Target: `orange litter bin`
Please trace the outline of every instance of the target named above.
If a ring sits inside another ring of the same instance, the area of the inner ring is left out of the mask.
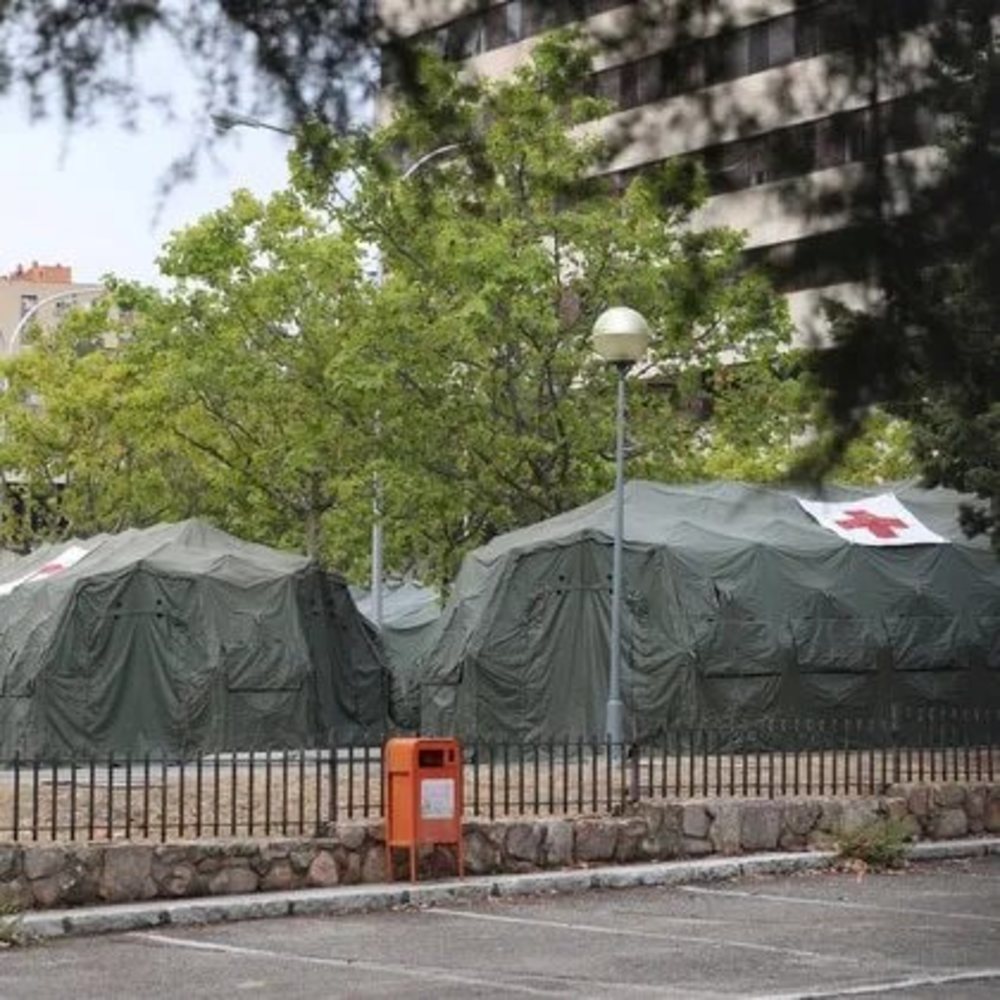
[[[411,881],[417,881],[418,850],[421,845],[453,845],[456,849],[459,878],[464,874],[462,842],[463,785],[461,749],[457,741],[449,738],[395,738],[387,741],[383,751],[383,787],[385,804],[385,832],[387,875],[391,881],[393,848],[408,848]]]

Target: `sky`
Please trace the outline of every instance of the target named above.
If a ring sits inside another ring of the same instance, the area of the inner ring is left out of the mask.
[[[283,187],[287,180],[286,157],[290,140],[276,133],[245,128],[229,131],[214,147],[214,162],[203,159],[195,180],[179,185],[162,202],[157,188],[177,155],[188,152],[197,136],[211,133],[210,108],[202,105],[179,57],[164,47],[144,55],[140,75],[147,81],[170,81],[170,91],[176,99],[175,120],[165,122],[159,113],[149,112],[133,133],[120,126],[113,110],[101,114],[97,125],[80,125],[68,130],[57,114],[32,122],[23,95],[0,95],[0,275],[32,262],[71,265],[74,281],[96,281],[107,274],[162,285],[155,261],[170,233],[227,204],[231,192],[242,186],[261,196]]]

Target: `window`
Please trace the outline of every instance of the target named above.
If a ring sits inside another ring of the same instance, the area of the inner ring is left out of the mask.
[[[637,93],[636,97],[638,105],[649,103],[659,99],[663,94],[661,74],[662,61],[658,55],[642,60],[636,64],[637,81],[636,85]]]
[[[38,304],[38,296],[35,294],[22,294],[20,298],[20,313],[22,317],[25,315]]]
[[[523,10],[521,0],[512,0],[512,2],[490,8],[486,15],[486,49],[492,49],[502,47],[520,40],[523,36]]]
[[[749,32],[749,56],[748,69],[751,74],[767,69],[771,65],[769,41],[770,35],[770,23],[752,25]]]
[[[795,31],[795,14],[774,19],[769,24],[769,66],[777,66],[787,64],[795,59],[796,40]]]
[[[635,107],[638,103],[638,81],[637,66],[635,62],[623,64],[619,69],[620,91],[619,105],[622,109]]]

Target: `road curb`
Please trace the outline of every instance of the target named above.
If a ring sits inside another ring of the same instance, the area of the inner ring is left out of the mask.
[[[233,921],[294,916],[324,916],[370,912],[404,906],[425,906],[498,897],[579,892],[594,889],[668,886],[719,881],[752,875],[778,875],[828,868],[837,856],[833,851],[790,852],[542,872],[517,875],[477,876],[464,879],[413,884],[399,883],[328,888],[97,906],[27,913],[19,923],[27,938],[38,939],[125,932],[154,928],[205,925]],[[908,856],[916,860],[946,860],[1000,854],[1000,837],[916,844],[909,847]]]

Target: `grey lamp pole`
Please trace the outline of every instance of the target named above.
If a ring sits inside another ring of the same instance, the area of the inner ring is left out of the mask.
[[[628,371],[647,351],[650,339],[649,327],[641,313],[626,307],[614,307],[603,312],[594,323],[592,338],[594,349],[607,362],[614,365],[617,371],[615,482],[611,620],[609,681],[606,711],[606,737],[612,745],[622,745],[624,737],[624,709],[621,697],[621,625],[623,594],[623,569],[625,432],[626,412],[625,378]]]

